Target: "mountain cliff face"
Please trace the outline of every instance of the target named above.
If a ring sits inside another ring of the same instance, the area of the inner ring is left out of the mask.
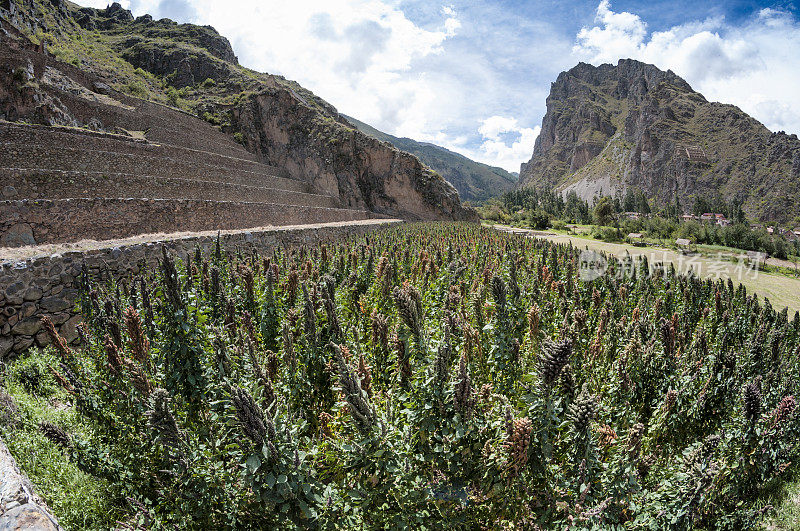
[[[501,194],[513,188],[517,180],[515,176],[501,168],[491,166],[474,161],[464,156],[437,145],[394,136],[378,130],[363,122],[348,116],[344,117],[362,132],[381,141],[390,143],[397,148],[415,155],[425,164],[444,177],[446,181],[454,186],[463,200],[474,201],[482,201]]]
[[[746,212],[758,219],[788,222],[800,215],[800,140],[794,135],[773,132],[735,106],[708,101],[674,73],[637,61],[628,59],[596,67],[582,63],[558,76],[547,99],[547,111],[530,161],[521,166],[519,187],[539,187],[565,191],[574,190],[585,200],[599,194],[610,195],[632,188],[642,190],[659,205],[677,200],[686,207],[695,196],[710,197],[718,194],[727,199],[741,201]]]
[[[473,211],[462,206],[457,191],[440,176],[425,166],[415,157],[353,129],[330,107],[316,108],[291,88],[275,83],[250,96],[230,109],[232,127],[242,134],[245,146],[252,152],[258,153],[271,164],[286,168],[290,175],[310,180],[317,190],[327,193],[338,193],[345,206],[416,219],[436,220],[457,219],[475,219]]]
[[[457,191],[440,176],[422,164],[417,158],[361,133],[337,113],[334,107],[297,84],[278,76],[255,72],[240,66],[228,40],[209,26],[178,24],[168,19],[154,20],[148,15],[136,18],[116,2],[104,9],[84,8],[63,0],[12,0],[0,3],[0,16],[8,25],[2,36],[7,39],[18,38],[11,34],[19,31],[49,54],[104,81],[115,90],[187,111],[227,132],[266,163],[287,168],[292,177],[308,181],[321,192],[338,194],[344,205],[368,209],[381,214],[417,220],[477,220],[477,212],[462,205]],[[29,121],[42,124],[102,128],[100,123],[79,123],[52,90],[45,90],[31,68],[20,65],[0,67],[0,119]]]

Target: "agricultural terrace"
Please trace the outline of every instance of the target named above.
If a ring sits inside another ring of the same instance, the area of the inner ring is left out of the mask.
[[[648,264],[639,262],[624,275],[609,274],[588,282],[578,278],[579,250],[468,224],[405,225],[324,246],[280,249],[265,257],[221,250],[179,257],[164,255],[161,266],[130,283],[115,285],[83,278],[84,349],[76,352],[55,337],[55,351],[37,355],[53,361],[26,390],[53,389],[51,399],[73,404],[85,427],[75,432],[51,422],[39,427],[67,460],[105,484],[115,507],[129,507],[128,524],[205,529],[225,527],[476,529],[489,524],[497,528],[586,528],[667,529],[747,527],[760,519],[763,493],[788,478],[797,459],[800,430],[796,410],[800,318],[778,312],[732,284],[672,274],[645,276]],[[17,389],[21,371],[11,371],[9,389]],[[14,431],[3,433],[14,446]]]

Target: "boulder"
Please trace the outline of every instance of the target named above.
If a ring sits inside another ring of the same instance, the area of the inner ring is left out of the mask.
[[[31,337],[21,336],[16,342],[14,348],[14,353],[21,353],[25,351],[34,343],[34,339]]]
[[[31,226],[25,223],[19,223],[12,226],[4,233],[0,237],[0,246],[9,247],[16,247],[32,245],[36,245]]]
[[[77,325],[82,322],[82,317],[79,315],[75,315],[62,325],[58,333],[69,343],[71,343],[78,338]]]
[[[0,518],[0,529],[19,530],[27,530],[48,531],[61,529],[52,517],[42,508],[32,503],[27,503],[23,505],[18,505],[6,511]]]
[[[41,299],[43,293],[41,289],[35,287],[31,287],[24,292],[23,299],[26,301],[36,301]]]
[[[32,487],[26,477],[22,475],[14,459],[2,440],[0,440],[0,501],[0,530],[34,530],[51,531],[62,530],[55,519],[48,511],[46,507],[36,494],[32,492]]]
[[[14,345],[14,341],[12,337],[4,336],[0,338],[0,360],[3,360],[12,350]]]
[[[50,296],[52,297],[47,297],[41,300],[40,305],[43,311],[49,313],[54,313],[63,311],[71,307],[72,303],[59,296]]]
[[[41,323],[39,318],[28,318],[19,322],[13,326],[12,330],[12,334],[16,335],[31,336],[35,335],[41,328]]]

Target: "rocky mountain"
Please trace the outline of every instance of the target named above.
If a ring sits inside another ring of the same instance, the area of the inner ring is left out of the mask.
[[[367,124],[349,116],[344,117],[362,132],[372,137],[392,145],[399,149],[410,153],[416,156],[425,164],[441,175],[457,189],[462,200],[480,202],[512,189],[517,181],[517,177],[503,169],[474,161],[464,156],[437,145],[418,141],[404,137],[398,137],[382,132]]]
[[[228,40],[210,27],[177,23],[168,19],[156,20],[147,15],[136,18],[116,2],[104,9],[81,7],[65,0],[0,0],[0,15],[14,30],[2,29],[5,39],[14,39],[13,31],[21,32],[46,55],[77,69],[103,82],[80,80],[79,74],[68,79],[43,79],[55,69],[47,69],[44,74],[11,63],[0,66],[0,119],[46,124],[103,129],[102,120],[81,120],[58,96],[59,91],[92,92],[92,98],[99,98],[103,85],[125,94],[186,111],[228,133],[264,163],[286,169],[291,178],[308,181],[318,193],[338,195],[345,206],[408,219],[444,219],[477,220],[475,210],[462,206],[457,190],[413,156],[364,134],[339,115],[334,107],[296,83],[279,76],[256,72],[240,66]]]
[[[519,187],[553,188],[560,191],[575,190],[581,197],[589,199],[598,194],[611,195],[633,188],[643,191],[657,204],[678,201],[686,208],[696,196],[710,198],[718,194],[726,199],[741,201],[746,213],[753,218],[783,222],[795,221],[800,215],[800,141],[796,136],[770,130],[735,106],[709,101],[676,74],[635,60],[625,59],[615,65],[605,64],[597,67],[582,63],[558,76],[547,99],[547,111],[530,161],[521,166]]]

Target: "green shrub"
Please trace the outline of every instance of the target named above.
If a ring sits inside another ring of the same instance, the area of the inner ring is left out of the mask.
[[[166,90],[166,95],[169,102],[174,106],[179,106],[180,96],[179,92],[175,88],[170,86]]]
[[[534,210],[528,213],[527,221],[530,228],[537,230],[542,230],[547,229],[550,225],[550,219],[549,215],[545,212],[541,210]]]
[[[145,99],[149,94],[148,90],[144,83],[140,80],[135,80],[130,82],[124,87],[126,92],[133,96]]]
[[[51,374],[47,371],[47,365],[53,363],[52,357],[40,356],[26,356],[14,363],[9,371],[9,377],[13,380],[19,383],[28,394],[39,397],[47,398],[53,395],[57,389]]]
[[[206,111],[206,112],[203,113],[203,119],[209,123],[213,125],[219,126],[221,124],[221,120],[219,116]]]
[[[609,227],[595,226],[592,232],[592,237],[599,239],[606,242],[622,242],[624,237],[623,233],[620,229]]]
[[[47,367],[58,367],[58,358],[49,351],[31,350],[19,359],[9,364],[5,383],[7,390],[0,389],[0,409],[11,401],[15,410],[13,423],[0,422],[0,435],[19,465],[65,529],[110,529],[126,517],[131,508],[117,489],[106,480],[88,474],[82,470],[84,458],[79,456],[81,443],[92,430],[70,404],[70,395],[56,385]],[[46,437],[39,426],[44,421],[63,430],[76,446],[71,448],[62,446]],[[32,385],[32,375],[36,375],[36,383]]]

